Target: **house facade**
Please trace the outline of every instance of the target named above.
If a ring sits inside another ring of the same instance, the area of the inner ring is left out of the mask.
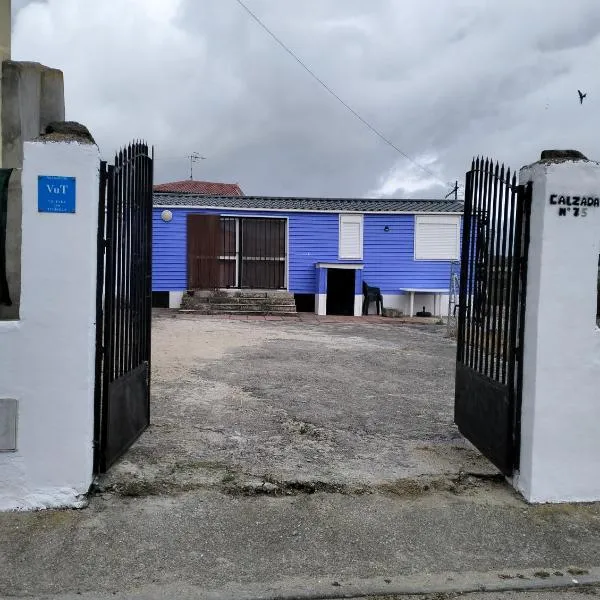
[[[295,295],[298,310],[313,310],[319,314],[361,314],[363,282],[381,289],[384,307],[410,312],[424,309],[436,315],[446,314],[451,263],[459,260],[462,202],[451,200],[395,200],[294,198],[210,196],[190,194],[155,193],[153,223],[153,290],[156,302],[178,308],[185,291],[193,289],[231,289],[285,290]]]

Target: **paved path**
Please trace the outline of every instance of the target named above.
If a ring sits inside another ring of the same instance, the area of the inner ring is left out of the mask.
[[[390,593],[405,590],[440,591],[477,590],[480,585],[508,587],[549,585],[557,580],[562,585],[600,575],[595,567],[600,561],[600,506],[529,507],[499,494],[482,493],[459,496],[449,493],[426,493],[410,498],[381,493],[358,496],[322,493],[280,497],[247,497],[197,490],[186,494],[127,498],[111,495],[93,498],[89,508],[79,511],[59,511],[0,515],[0,594],[40,596],[82,592],[102,593],[125,592],[143,597],[184,598],[174,590],[187,590],[197,598],[257,598],[298,595],[327,597],[345,593]]]

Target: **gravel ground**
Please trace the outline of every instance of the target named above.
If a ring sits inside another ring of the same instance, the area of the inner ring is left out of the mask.
[[[432,325],[412,326],[337,323],[243,322],[158,311],[153,324],[152,425],[100,486],[132,496],[183,491],[205,486],[221,486],[233,493],[287,493],[316,490],[353,492],[392,487],[402,494],[425,489],[478,486],[498,474],[461,436],[453,424],[454,342],[445,337],[445,327]]]

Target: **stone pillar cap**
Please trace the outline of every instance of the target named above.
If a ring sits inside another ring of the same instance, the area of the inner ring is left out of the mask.
[[[543,161],[559,162],[566,161],[581,160],[588,161],[587,157],[579,151],[570,149],[566,150],[555,150],[545,150],[541,152],[541,156],[540,160]]]
[[[44,133],[35,141],[53,141],[57,142],[66,141],[73,141],[85,144],[96,144],[87,127],[79,123],[70,121],[65,122],[52,122],[47,125]]]

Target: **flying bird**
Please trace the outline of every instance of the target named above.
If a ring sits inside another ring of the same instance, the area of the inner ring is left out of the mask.
[[[582,93],[581,90],[578,90],[579,97],[580,101],[580,104],[583,104],[583,100],[587,97],[587,93]]]

